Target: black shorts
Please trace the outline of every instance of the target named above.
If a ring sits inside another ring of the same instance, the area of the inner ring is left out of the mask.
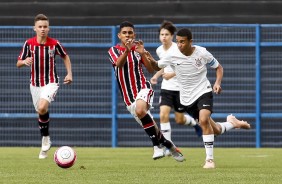
[[[173,91],[169,90],[161,89],[159,102],[160,106],[165,105],[169,106],[174,109],[174,111],[182,113],[185,112],[185,108],[184,107],[180,102],[180,95],[179,91]]]
[[[194,103],[188,106],[185,106],[185,111],[195,119],[199,119],[199,111],[202,109],[206,109],[212,112],[213,108],[213,96],[212,92],[208,92],[199,97]]]

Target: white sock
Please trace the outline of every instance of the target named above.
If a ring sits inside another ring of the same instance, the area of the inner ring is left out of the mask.
[[[191,126],[195,126],[196,124],[196,123],[195,119],[188,115],[184,115],[184,116],[186,119],[185,124],[183,125]]]
[[[233,124],[229,122],[225,122],[221,123],[217,123],[221,126],[222,131],[221,129],[221,134],[222,134],[234,128]]]
[[[166,139],[171,141],[171,127],[170,122],[166,122],[168,123],[160,123],[160,125],[161,131],[164,136]]]
[[[206,160],[211,160],[209,159],[213,160],[214,159],[213,152],[214,135],[215,134],[209,134],[211,135],[204,135],[202,136],[205,147],[206,153]]]

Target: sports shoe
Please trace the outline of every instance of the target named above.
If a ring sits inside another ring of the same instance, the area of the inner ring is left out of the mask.
[[[236,117],[231,114],[227,116],[227,122],[231,122],[233,124],[234,128],[241,129],[249,129],[251,128],[250,124],[245,121],[239,121]]]
[[[154,146],[154,150],[153,157],[152,157],[154,160],[162,158],[165,156],[164,153],[163,147],[162,149],[160,146]]]
[[[205,163],[206,164],[202,167],[205,169],[214,169],[215,168],[215,164],[213,160],[209,159],[211,160],[206,160]]]
[[[198,123],[197,124],[193,126],[195,130],[195,132],[199,138],[200,137],[202,136],[202,129]]]
[[[170,150],[165,147],[164,150],[164,155],[167,156],[171,156],[171,152],[169,151]]]
[[[185,161],[185,159],[183,155],[177,147],[174,146],[170,149],[171,155],[176,161],[181,162]]]
[[[47,158],[48,154],[47,156],[47,151],[43,151],[41,150],[39,154],[39,159],[43,159]]]
[[[42,145],[41,150],[46,152],[47,151],[50,149],[51,145],[50,137],[48,136],[43,136],[42,139]]]

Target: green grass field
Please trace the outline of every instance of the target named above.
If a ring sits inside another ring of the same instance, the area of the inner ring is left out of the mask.
[[[74,166],[68,169],[63,169],[57,166],[52,159],[56,148],[51,148],[48,159],[43,160],[39,160],[38,157],[39,148],[14,148],[0,147],[0,184],[39,184],[43,183],[48,184],[170,184],[174,183],[197,184],[221,184],[243,184],[247,183],[254,184],[275,184],[282,183],[282,163],[281,159],[282,153],[282,149],[276,149],[234,148],[216,148],[215,153],[216,169],[210,170],[206,170],[202,168],[203,162],[205,157],[204,148],[183,148],[181,149],[186,158],[185,162],[179,163],[169,157],[154,161],[151,157],[152,155],[152,148],[75,148],[77,155],[77,160]]]

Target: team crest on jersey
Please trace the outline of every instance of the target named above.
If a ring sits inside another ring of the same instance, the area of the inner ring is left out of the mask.
[[[55,53],[55,50],[49,49],[51,50],[48,50],[49,57],[54,57]]]
[[[196,57],[195,62],[196,67],[198,67],[198,68],[202,66],[201,58],[197,58]]]

